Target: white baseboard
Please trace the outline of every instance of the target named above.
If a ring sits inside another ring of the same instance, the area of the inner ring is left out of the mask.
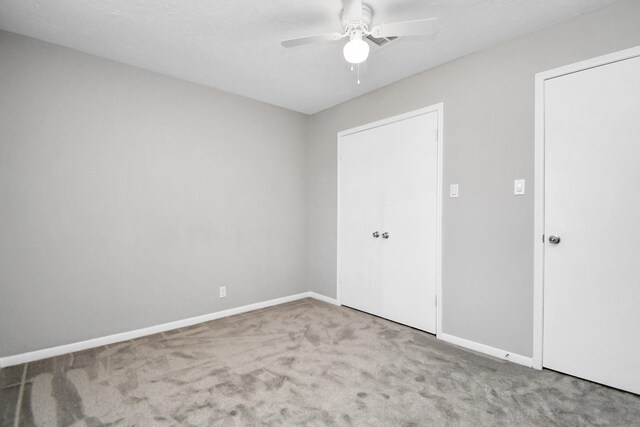
[[[288,296],[203,315],[153,326],[93,339],[29,352],[0,358],[0,368],[31,362],[52,357],[116,343],[171,330],[189,326],[213,320],[281,304],[305,298],[313,298],[337,305],[336,300],[311,292],[302,293]]]
[[[513,362],[514,363],[529,367],[533,367],[533,361],[531,357],[528,357],[506,351],[493,347],[444,333],[439,333],[437,338],[450,343],[498,358]]]
[[[139,329],[98,338],[83,341],[0,358],[0,368],[26,363],[106,345],[116,343],[171,330],[239,314],[306,298],[311,298],[335,305],[339,305],[338,300],[313,292],[306,292],[212,313]],[[532,358],[523,356],[444,333],[439,333],[438,339],[463,347],[529,367],[533,366]]]
[[[308,297],[321,301],[337,306],[340,305],[336,299],[332,298],[313,292],[308,292]]]

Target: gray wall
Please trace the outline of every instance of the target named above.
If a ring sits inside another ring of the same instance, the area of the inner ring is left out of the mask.
[[[444,101],[444,183],[446,190],[451,183],[460,184],[460,199],[445,198],[443,208],[443,329],[446,333],[526,356],[532,356],[533,194],[534,154],[534,77],[535,73],[603,54],[640,45],[640,0],[623,1],[511,42],[471,55],[422,73],[312,116],[309,127],[309,282],[311,290],[333,298],[336,294],[336,132],[369,122]],[[513,197],[513,181],[516,177],[527,179],[527,196]]]
[[[2,31],[0,36],[0,357],[135,329],[307,291],[306,193],[307,116]],[[220,284],[228,287],[227,299],[217,298]]]

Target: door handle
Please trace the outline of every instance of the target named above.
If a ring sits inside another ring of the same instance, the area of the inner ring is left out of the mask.
[[[389,239],[390,236],[388,232],[384,232],[382,235],[382,238],[385,239]]]
[[[549,242],[550,243],[556,245],[560,243],[561,239],[559,236],[551,235],[548,240]]]
[[[372,233],[372,235],[374,238],[378,238],[380,237],[380,233],[377,231],[376,231]]]

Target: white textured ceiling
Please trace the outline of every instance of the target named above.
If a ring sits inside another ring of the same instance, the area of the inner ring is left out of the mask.
[[[282,39],[342,30],[340,26],[341,0],[0,0],[0,28],[100,56],[309,114],[322,110],[424,70],[500,42],[505,41],[613,2],[604,0],[365,0],[374,10],[373,24],[437,16],[438,35],[434,40],[402,38],[372,54],[362,75],[362,84],[358,86],[341,53],[344,41],[285,49],[279,44]]]

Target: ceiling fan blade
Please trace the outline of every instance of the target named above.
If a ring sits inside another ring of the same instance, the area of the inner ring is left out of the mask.
[[[342,0],[344,11],[345,16],[348,17],[348,21],[358,21],[362,19],[362,11],[363,9],[362,4],[362,0]]]
[[[335,41],[339,40],[345,36],[339,33],[331,33],[328,34],[309,36],[291,39],[285,40],[282,41],[282,46],[287,48],[291,47],[295,47],[303,45],[318,43],[330,41]]]
[[[425,36],[434,35],[436,31],[436,26],[434,25],[437,18],[426,18],[428,19],[423,19],[408,21],[386,24],[382,24],[372,29],[372,35],[375,37],[388,37],[411,36]]]

